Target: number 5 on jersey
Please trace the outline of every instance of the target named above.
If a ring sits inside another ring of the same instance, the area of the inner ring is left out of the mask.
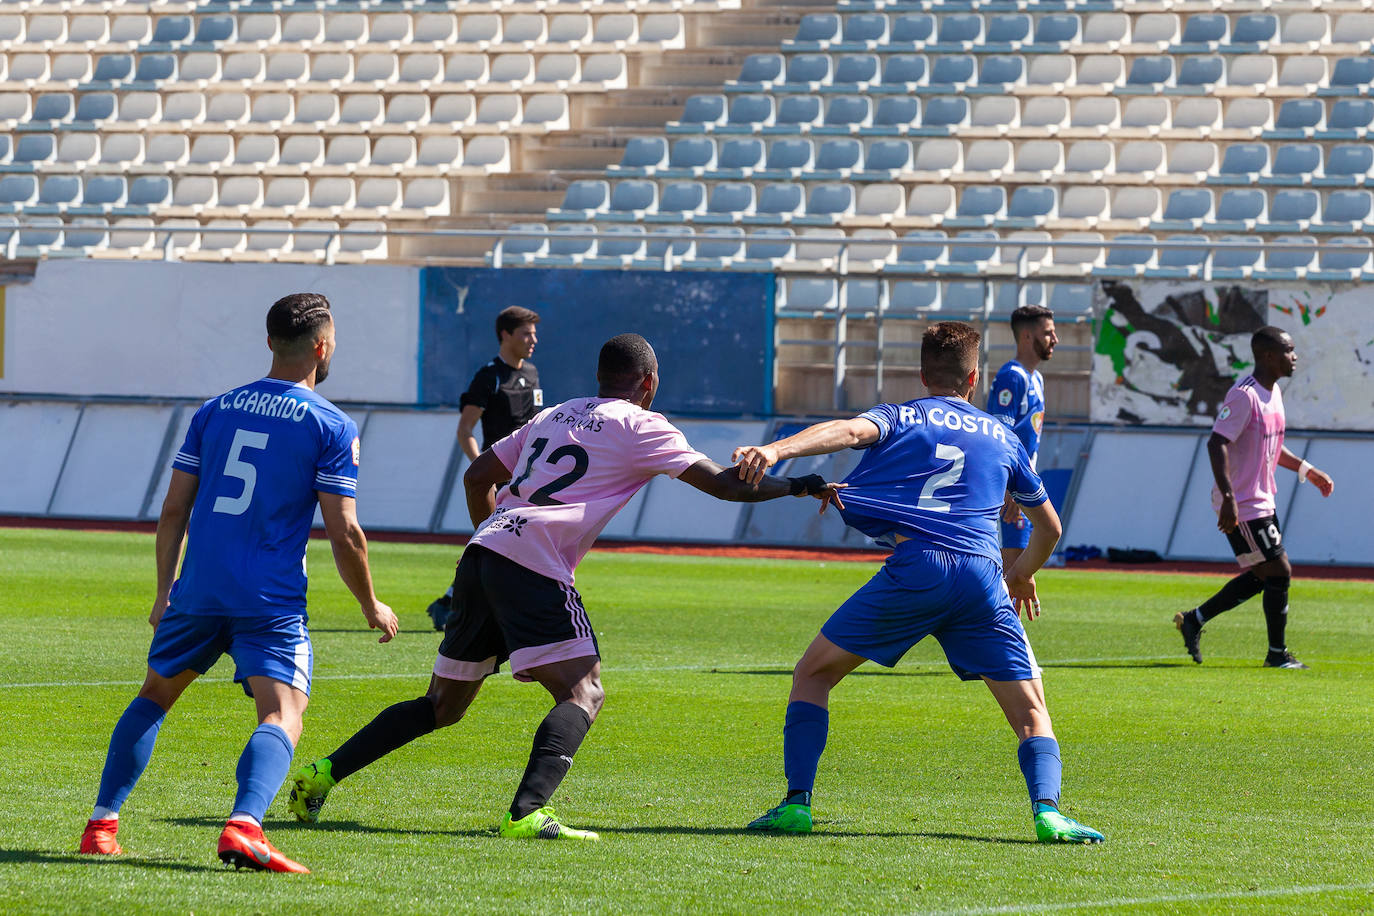
[[[269,437],[267,433],[236,429],[222,475],[242,480],[244,485],[242,492],[238,497],[232,498],[225,496],[217,497],[212,507],[214,512],[236,516],[244,513],[250,505],[257,480],[257,468],[241,458],[244,449],[254,449],[261,450],[267,447]]]

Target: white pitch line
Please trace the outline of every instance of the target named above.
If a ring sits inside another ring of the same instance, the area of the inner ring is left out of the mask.
[[[1013,913],[1042,913],[1085,909],[1103,909],[1160,904],[1242,899],[1278,898],[1345,891],[1374,890],[1374,883],[1333,884],[1223,892],[1164,895],[1149,897],[1128,897],[1070,902],[1044,903],[1025,903],[982,908],[974,908],[939,911],[924,911],[936,916],[994,916]]]
[[[603,667],[604,676],[613,676],[618,673],[645,673],[687,671],[730,673],[734,670],[754,670],[760,668],[776,668],[789,670],[795,664],[795,658],[784,661],[737,661],[728,663],[629,667]],[[0,682],[0,689],[80,688],[122,686],[141,686],[141,680],[132,680],[13,682]],[[1178,655],[1160,655],[1156,656],[1122,656],[1058,659],[1041,662],[1045,666],[1176,660]],[[422,673],[406,672],[386,672],[355,674],[332,674],[316,675],[312,681],[343,681],[404,678],[415,679],[427,678],[431,672]],[[920,662],[903,667],[943,669],[947,667],[944,662]]]

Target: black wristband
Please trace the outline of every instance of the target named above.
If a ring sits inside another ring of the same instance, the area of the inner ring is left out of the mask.
[[[811,496],[817,496],[826,491],[826,481],[821,475],[812,474],[801,477],[788,478],[789,484],[789,491],[792,496],[799,496],[805,494]]]

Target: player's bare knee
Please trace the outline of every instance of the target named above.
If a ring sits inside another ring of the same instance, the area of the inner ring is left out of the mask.
[[[463,718],[470,703],[467,697],[440,686],[432,686],[424,698],[429,700],[433,707],[436,728],[443,728],[455,724]]]
[[[570,701],[581,708],[587,713],[589,720],[595,720],[604,703],[605,693],[599,679],[587,679],[575,686]]]

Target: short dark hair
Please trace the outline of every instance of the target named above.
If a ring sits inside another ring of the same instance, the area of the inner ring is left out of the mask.
[[[1043,319],[1053,319],[1054,315],[1052,310],[1042,305],[1027,305],[1019,307],[1013,311],[1010,317],[1010,322],[1014,335],[1018,335],[1023,328],[1029,327]]]
[[[282,297],[270,307],[266,320],[266,329],[270,338],[288,348],[294,348],[314,343],[321,331],[332,322],[330,303],[324,295],[316,293],[296,293]]]
[[[541,317],[532,310],[518,306],[511,306],[501,311],[498,315],[495,322],[496,334],[499,342],[503,333],[512,333],[525,324],[537,324]]]
[[[1251,339],[1252,355],[1257,358],[1262,351],[1281,352],[1286,348],[1287,344],[1283,339],[1287,335],[1286,331],[1275,326],[1263,326],[1254,332]]]
[[[964,384],[968,377],[978,366],[981,335],[973,326],[962,322],[944,321],[930,326],[923,334],[921,349],[921,368],[928,386],[958,388]]]
[[[653,349],[641,334],[625,333],[616,336],[607,341],[600,350],[597,371],[598,384],[604,389],[621,391],[634,387],[646,376],[657,369],[657,361]]]

